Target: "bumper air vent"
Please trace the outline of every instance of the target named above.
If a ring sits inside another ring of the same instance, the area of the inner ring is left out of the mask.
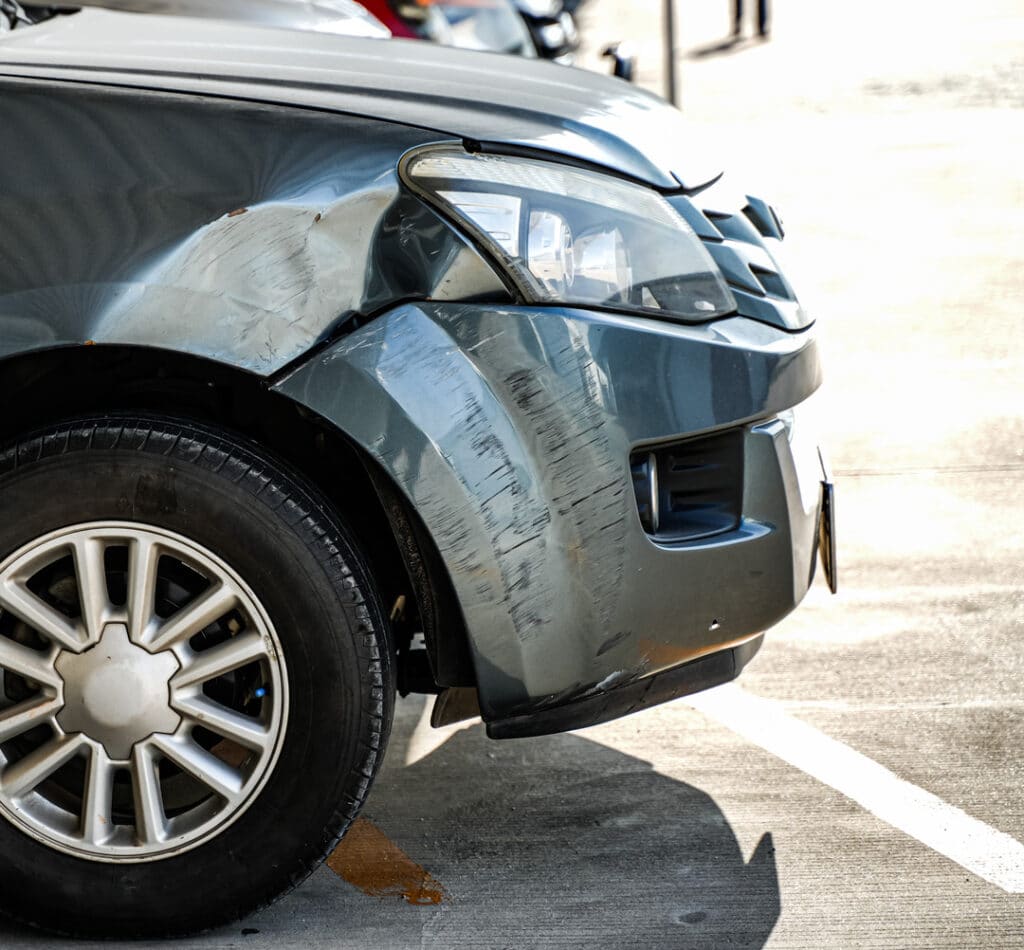
[[[660,542],[677,542],[701,539],[735,530],[740,524],[742,510],[744,429],[736,429],[661,446],[647,448],[633,453],[630,459],[633,484],[641,523],[648,534]]]

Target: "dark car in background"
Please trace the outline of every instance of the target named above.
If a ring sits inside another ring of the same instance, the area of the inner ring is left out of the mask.
[[[579,36],[574,17],[565,7],[562,0],[514,0],[516,6],[527,25],[539,56],[569,65],[574,61],[576,51],[579,46]]]
[[[811,583],[819,550],[834,586],[830,483],[800,407],[822,380],[815,330],[779,263],[783,233],[775,211],[696,159],[683,117],[657,97],[601,75],[423,44],[287,31],[235,22],[89,10],[16,27],[0,38],[0,834],[0,909],[23,921],[72,935],[155,936],[187,933],[236,919],[303,880],[338,843],[366,798],[387,744],[396,692],[435,693],[434,725],[480,715],[492,739],[534,736],[595,724],[733,679],[757,652],[764,632],[798,605]]]

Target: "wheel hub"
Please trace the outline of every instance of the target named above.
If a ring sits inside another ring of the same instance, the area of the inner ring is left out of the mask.
[[[65,652],[56,660],[55,669],[64,682],[64,707],[56,719],[67,734],[81,733],[103,745],[112,760],[128,760],[135,743],[155,733],[173,733],[180,723],[180,716],[171,708],[169,681],[180,665],[171,651],[152,654],[131,642],[126,625],[122,623],[109,623],[103,629],[99,642],[81,654]]]

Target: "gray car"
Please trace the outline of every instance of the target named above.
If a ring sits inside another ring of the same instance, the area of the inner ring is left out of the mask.
[[[830,481],[798,408],[822,377],[813,326],[778,263],[783,228],[773,209],[697,163],[680,114],[657,98],[612,78],[411,42],[345,38],[209,20],[88,11],[14,29],[0,41],[0,908],[21,920],[71,934],[152,936],[186,933],[239,918],[303,879],[338,842],[364,801],[385,750],[396,692],[435,693],[435,726],[479,715],[495,740],[540,735],[591,725],[733,679],[760,648],[762,634],[804,598],[820,552],[834,587]]]

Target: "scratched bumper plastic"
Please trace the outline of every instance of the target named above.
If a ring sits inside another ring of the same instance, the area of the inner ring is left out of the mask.
[[[400,307],[344,338],[280,384],[282,390],[331,421],[376,459],[418,510],[448,568],[470,634],[484,718],[494,722],[564,705],[741,645],[785,616],[803,597],[813,575],[821,475],[814,444],[778,416],[810,396],[821,381],[814,332],[790,333],[738,317],[695,328],[578,310],[419,303]],[[700,542],[657,544],[643,531],[632,488],[629,457],[637,447],[732,427],[743,430],[744,454],[742,520],[736,530]]]

